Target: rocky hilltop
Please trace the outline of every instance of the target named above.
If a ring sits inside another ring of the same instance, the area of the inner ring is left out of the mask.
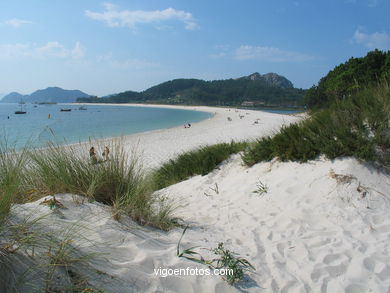
[[[281,88],[285,88],[285,89],[294,87],[292,82],[283,76],[279,75],[275,73],[269,73],[262,75],[257,72],[254,73],[249,75],[245,77],[242,78],[247,79],[254,81],[256,80],[261,81],[263,81],[269,85],[272,86]]]

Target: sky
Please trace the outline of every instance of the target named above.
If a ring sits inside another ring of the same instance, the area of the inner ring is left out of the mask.
[[[25,94],[51,86],[57,86],[67,89],[78,89],[92,95],[102,96],[129,90],[141,91],[159,83],[177,78],[198,78],[207,80],[235,78],[258,72],[262,74],[274,72],[287,77],[297,88],[309,88],[336,66],[352,57],[363,57],[372,49],[390,50],[390,0],[181,0],[112,0],[108,2],[92,0],[0,0],[0,93],[5,94],[14,91]]]

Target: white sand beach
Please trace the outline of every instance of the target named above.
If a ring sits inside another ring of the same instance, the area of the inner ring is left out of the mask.
[[[270,135],[276,132],[283,125],[287,125],[300,119],[299,116],[275,114],[261,111],[245,110],[241,110],[230,108],[223,108],[199,106],[178,106],[156,105],[132,104],[116,104],[123,106],[164,107],[209,112],[213,114],[212,118],[193,124],[189,129],[182,126],[171,128],[124,136],[124,142],[129,152],[135,149],[142,154],[143,160],[145,167],[157,167],[163,162],[176,156],[181,153],[195,148],[201,146],[224,142],[248,140],[253,140],[265,135]],[[231,121],[227,120],[230,116]]]
[[[85,202],[80,196],[65,194],[55,196],[65,207],[54,211],[47,206],[38,204],[45,199],[36,202],[13,206],[10,216],[16,219],[28,218],[33,219],[45,215],[38,224],[47,229],[60,232],[73,225],[82,238],[75,238],[74,245],[84,253],[95,253],[87,267],[79,266],[76,273],[87,275],[89,284],[108,292],[335,292],[390,292],[390,176],[354,159],[345,158],[332,161],[322,158],[302,164],[274,160],[249,167],[243,166],[240,155],[234,155],[207,176],[197,176],[159,191],[158,194],[171,200],[177,208],[173,214],[189,225],[180,245],[180,250],[192,247],[208,260],[213,257],[209,249],[216,248],[221,241],[225,247],[245,258],[255,267],[255,271],[248,272],[243,281],[232,287],[219,276],[193,275],[155,275],[157,269],[181,269],[193,272],[208,267],[176,256],[176,250],[183,228],[178,228],[165,232],[139,225],[124,216],[120,222],[113,219],[110,207],[94,202]],[[129,151],[137,145],[142,152],[146,167],[154,167],[182,152],[201,145],[238,140],[254,139],[262,135],[271,134],[283,125],[296,121],[301,118],[263,112],[203,107],[188,107],[192,109],[216,112],[213,118],[193,125],[189,128],[180,127],[127,136],[124,140]],[[268,190],[262,194],[258,193],[260,185]],[[35,280],[30,280],[31,289]]]

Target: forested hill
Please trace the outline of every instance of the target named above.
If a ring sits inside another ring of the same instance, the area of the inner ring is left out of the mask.
[[[310,108],[315,109],[327,107],[333,103],[344,99],[368,87],[377,85],[383,83],[388,83],[390,80],[390,51],[384,52],[377,49],[367,53],[366,57],[356,58],[351,58],[346,62],[337,66],[319,81],[318,85],[314,86],[308,90],[305,96],[305,104]]]
[[[127,91],[122,93],[116,94],[106,98],[84,98],[78,99],[78,102],[119,103],[149,103],[172,104],[204,105],[215,106],[236,106],[240,105],[253,106],[301,106],[303,102],[304,90],[294,88],[291,82],[284,77],[273,73],[262,75],[258,73],[236,79],[207,81],[196,79],[177,79],[165,82],[150,88],[142,92]]]

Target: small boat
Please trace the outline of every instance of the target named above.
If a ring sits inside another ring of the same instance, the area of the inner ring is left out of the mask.
[[[61,108],[60,111],[63,112],[69,112],[73,109],[67,108]]]
[[[88,109],[84,106],[81,106],[77,109],[80,110],[86,110]]]
[[[18,103],[20,104],[20,110],[19,111],[15,111],[14,114],[26,114],[27,112],[23,109],[23,105],[26,103],[23,102]]]

